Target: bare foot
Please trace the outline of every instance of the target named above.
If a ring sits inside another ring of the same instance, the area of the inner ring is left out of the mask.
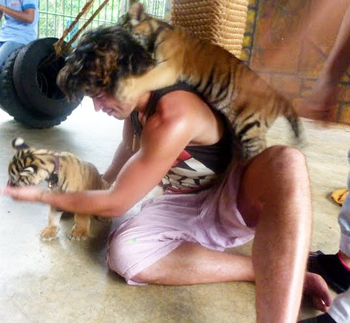
[[[304,294],[310,296],[315,308],[320,311],[326,312],[332,301],[331,295],[329,291],[328,286],[324,279],[320,275],[313,273],[307,272],[305,277],[304,288]]]

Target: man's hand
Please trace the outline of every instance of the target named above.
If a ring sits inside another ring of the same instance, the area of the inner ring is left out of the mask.
[[[7,195],[11,197],[16,200],[23,201],[41,201],[43,195],[45,191],[42,189],[38,187],[31,186],[23,187],[13,187],[7,186],[7,187],[0,190],[0,195]]]
[[[301,117],[309,118],[315,120],[320,121],[327,122],[331,121],[331,118],[334,114],[335,107],[337,103],[339,94],[339,89],[337,85],[328,82],[321,78],[315,83],[311,94],[308,98],[307,97],[301,107],[300,114]]]

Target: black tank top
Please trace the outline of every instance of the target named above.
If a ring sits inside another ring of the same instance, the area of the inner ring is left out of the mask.
[[[162,181],[163,185],[164,191],[168,193],[185,193],[197,191],[210,185],[217,179],[219,175],[223,174],[232,159],[233,147],[231,129],[224,115],[219,114],[224,124],[224,130],[222,138],[215,144],[211,145],[191,146],[187,146],[178,157]],[[145,114],[146,118],[150,117],[156,110],[159,100],[165,95],[171,92],[181,90],[191,92],[197,94],[191,87],[184,83],[178,83],[176,85],[152,92],[149,101],[147,105]],[[142,130],[142,126],[138,118],[138,111],[133,111],[131,115],[131,119],[134,130],[137,135],[141,136]],[[219,113],[212,109],[217,114]]]

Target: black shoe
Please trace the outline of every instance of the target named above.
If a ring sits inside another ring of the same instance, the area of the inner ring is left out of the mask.
[[[337,323],[333,319],[329,314],[326,313],[319,316],[303,320],[297,322],[300,323]]]
[[[308,264],[308,271],[318,274],[324,278],[327,283],[335,292],[339,293],[343,293],[349,288],[350,284],[350,271],[346,269],[340,261],[337,254],[335,255],[326,255],[321,252],[322,251],[318,251],[309,255]]]

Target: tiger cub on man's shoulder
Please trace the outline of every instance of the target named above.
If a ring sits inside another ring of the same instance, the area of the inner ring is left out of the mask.
[[[128,76],[120,81],[116,95],[120,101],[132,102],[142,94],[172,85],[180,81],[186,82],[197,92],[214,108],[222,112],[231,123],[235,136],[242,148],[241,158],[247,159],[259,153],[266,147],[265,136],[268,129],[279,115],[284,116],[289,122],[296,136],[300,141],[302,129],[301,123],[293,106],[287,99],[272,88],[245,64],[231,53],[221,47],[200,39],[180,27],[172,26],[166,22],[147,15],[141,3],[132,4],[121,25],[132,34],[135,39],[150,53],[156,62],[155,67],[140,75]]]
[[[83,161],[71,153],[65,152],[57,152],[45,149],[37,149],[26,144],[22,138],[15,138],[12,142],[12,147],[17,151],[9,163],[8,171],[9,177],[8,185],[13,186],[20,186],[37,185],[46,179],[50,191],[59,192],[76,192],[86,190],[100,190],[109,188],[109,184],[102,179],[97,169],[93,164]],[[90,214],[75,214],[74,218],[75,222],[70,234],[71,239],[79,240],[88,238],[90,229]],[[48,226],[41,231],[41,239],[46,240],[51,240],[55,239],[60,228],[59,223],[63,211],[50,206]]]

